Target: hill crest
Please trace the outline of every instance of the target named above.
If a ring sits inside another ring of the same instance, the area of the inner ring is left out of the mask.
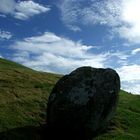
[[[54,74],[42,72],[38,72],[11,61],[0,58],[0,123],[0,139],[20,140],[24,139],[31,140],[37,138],[41,140],[41,132],[43,127],[46,122],[46,115],[47,103],[49,95],[53,87],[57,81],[61,76],[61,75]],[[117,140],[139,140],[140,136],[139,129],[140,131],[140,126],[137,124],[140,124],[140,95],[135,95],[129,94],[124,91],[120,91],[120,97],[119,104],[117,112],[108,129],[107,132],[102,134],[95,138],[95,140],[105,140],[107,139],[112,140],[116,139]]]

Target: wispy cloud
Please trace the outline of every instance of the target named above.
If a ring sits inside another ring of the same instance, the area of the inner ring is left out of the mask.
[[[11,33],[7,31],[2,31],[0,28],[0,40],[7,40],[11,38],[12,38],[12,34]]]
[[[16,3],[15,0],[1,0],[0,5],[0,13],[6,14],[13,13],[14,12]]]
[[[6,18],[6,15],[2,14],[0,14],[0,17]]]
[[[134,55],[138,53],[140,53],[140,48],[138,48],[133,50],[132,50],[131,54]]]
[[[3,57],[0,53],[0,58],[4,58]]]
[[[126,54],[126,52],[122,52],[117,50],[118,51],[113,52],[109,52],[109,56],[111,57],[115,56],[119,58],[121,60],[125,60],[131,55]]]
[[[6,14],[5,15],[9,14],[16,18],[16,19],[25,20],[26,20],[33,16],[41,13],[48,12],[50,9],[50,7],[46,6],[44,6],[31,0],[27,1],[20,1],[16,2],[15,0],[1,0],[0,9],[0,13],[4,14],[2,15]]]
[[[58,6],[61,11],[61,18],[66,25],[67,26],[71,28],[71,26],[78,27],[76,28],[81,28],[81,25],[94,25],[98,24],[101,25],[105,25],[109,27],[109,30],[112,30],[115,34],[117,33],[120,37],[125,39],[129,42],[137,44],[140,43],[140,17],[138,13],[140,13],[140,7],[139,9],[140,1],[138,0],[116,0],[118,1],[110,0],[101,1],[93,0],[87,0],[86,2],[83,0],[63,0],[59,6]]]
[[[112,1],[114,0],[99,1],[91,0],[87,0],[86,2],[83,0],[72,0],[74,1],[68,0],[63,0],[61,4],[61,5],[57,6],[60,8],[62,16],[62,20],[69,26],[70,25],[76,25],[74,26],[81,24],[81,23],[86,25],[87,24],[92,24],[90,25],[99,24],[101,25],[106,24],[110,26],[113,26],[120,25],[120,15],[121,11],[120,2],[122,0]]]

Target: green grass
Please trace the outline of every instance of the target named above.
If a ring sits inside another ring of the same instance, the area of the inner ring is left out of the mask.
[[[95,138],[95,140],[108,140],[106,139],[113,140],[140,140],[140,96],[137,95],[133,95],[128,93],[124,91],[121,91],[120,94],[119,105],[115,116],[111,122],[110,127],[109,125],[107,132]]]
[[[49,95],[53,87],[56,82],[62,75],[51,74],[51,73],[38,72],[18,64],[4,59],[0,59],[0,140],[41,140],[41,134],[42,128],[45,124],[46,120],[46,115],[47,103]],[[94,140],[138,140],[140,139],[140,96],[129,94],[121,90],[120,95],[119,105],[116,114],[106,132],[97,136]]]

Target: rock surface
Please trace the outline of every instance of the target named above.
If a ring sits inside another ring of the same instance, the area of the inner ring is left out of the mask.
[[[56,84],[50,95],[48,103],[47,116],[47,123],[50,131],[53,131],[55,136],[56,131],[58,135],[64,135],[64,134],[76,136],[80,136],[85,139],[87,137],[93,137],[106,128],[109,122],[114,115],[117,106],[120,88],[120,79],[118,75],[115,70],[109,69],[98,69],[90,67],[81,67],[67,75],[63,76]]]

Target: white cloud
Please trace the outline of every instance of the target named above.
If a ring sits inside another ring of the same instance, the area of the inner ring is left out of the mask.
[[[70,29],[73,31],[78,32],[76,31],[81,31],[81,28],[77,26],[69,25],[67,25],[69,28]]]
[[[27,51],[31,53],[38,54],[45,52],[49,52],[54,54],[56,55],[60,55],[64,57],[81,58],[89,58],[93,56],[89,54],[87,56],[86,51],[92,48],[94,48],[94,46],[88,46],[84,45],[79,42],[75,42],[71,40],[67,39],[63,37],[60,37],[54,34],[49,32],[45,32],[43,35],[39,36],[37,36],[26,38],[22,41],[17,41],[13,46],[13,48],[16,48],[18,50]]]
[[[122,27],[120,29],[120,34],[122,34],[122,38],[123,37],[127,39],[131,42],[138,43],[140,43],[140,15],[137,13],[140,13],[140,7],[139,9],[140,1],[138,0],[129,0],[127,1],[123,0],[122,16],[122,20],[127,24],[128,24],[128,26]]]
[[[12,12],[14,12],[16,3],[15,0],[1,0],[0,3],[0,12],[4,14],[14,13]]]
[[[23,62],[23,64],[27,66],[35,69],[40,71],[44,71],[58,73],[68,73],[74,69],[81,66],[87,66],[91,65],[95,67],[103,67],[104,65],[102,64],[105,58],[88,59],[79,60],[69,57],[58,56],[54,54],[45,52],[45,53],[42,54],[38,56],[33,58],[33,60],[27,59],[28,60],[24,59]],[[19,61],[19,56],[17,59],[16,56],[14,60]]]
[[[21,1],[15,2],[15,0],[1,0],[0,9],[0,13],[5,14],[10,14],[16,18],[22,20],[26,20],[33,16],[41,13],[47,12],[51,9],[47,6],[44,6],[31,0],[27,1]]]
[[[3,57],[0,53],[0,58],[4,58]]]
[[[123,61],[123,64],[127,64],[127,58],[129,57],[125,52],[115,51],[117,52],[112,51],[104,53],[102,51],[99,55],[93,52],[97,49],[96,46],[89,46],[84,44],[80,42],[75,42],[67,38],[61,36],[57,36],[56,34],[49,32],[45,32],[45,33],[39,36],[35,36],[26,38],[24,40],[18,41],[11,45],[11,49],[15,49],[16,53],[10,57],[15,61],[21,63],[24,65],[37,70],[58,73],[63,73],[63,74],[71,72],[74,69],[81,66],[90,66],[98,68],[103,68],[112,66],[111,68],[115,68],[113,65],[115,60],[115,65],[121,61]],[[116,69],[120,76],[121,77],[122,87],[124,89],[127,91],[138,94],[139,92],[138,88],[140,81],[140,66],[138,65],[131,65],[125,66],[121,65],[121,67]],[[129,89],[125,88],[129,86]],[[92,48],[92,52],[91,54],[91,50]]]
[[[0,17],[6,18],[6,15],[2,14],[0,14]]]
[[[122,85],[122,89],[128,92],[133,94],[137,94],[140,95],[140,84],[138,83],[139,84],[133,83],[125,83]]]
[[[125,60],[130,56],[124,52],[118,51],[118,50],[114,52],[109,52],[109,55],[110,57],[115,56],[119,58],[121,60]]]
[[[58,73],[65,73],[69,72],[73,69],[80,66],[89,65],[95,67],[105,67],[104,63],[108,57],[108,54],[93,54],[89,53],[89,50],[94,48],[94,46],[89,46],[85,45],[80,42],[75,42],[66,38],[58,36],[54,34],[49,32],[45,32],[43,35],[26,38],[24,40],[15,42],[11,47],[15,49],[17,52],[13,58],[14,60],[32,68],[40,70],[48,71],[52,71]]]
[[[119,19],[121,18],[119,16],[121,12],[120,4],[119,6],[120,2],[120,0],[115,1],[113,0],[108,0],[101,2],[102,1],[97,1],[93,0],[91,5],[88,9],[87,6],[83,11],[83,17],[84,23],[89,24],[98,24],[98,23],[102,25],[103,24],[108,24],[110,26],[116,26],[120,25]]]
[[[118,72],[122,78],[120,79],[123,81],[132,81],[130,82],[140,81],[140,76],[139,78],[140,74],[140,65],[127,65],[129,66],[124,66],[118,69]]]
[[[61,4],[58,6],[61,11],[62,19],[67,26],[70,27],[72,26],[80,29],[81,25],[96,25],[94,24],[106,25],[111,28],[108,29],[112,30],[115,34],[119,34],[120,37],[125,39],[132,43],[139,44],[140,42],[140,14],[139,16],[140,10],[139,6],[140,4],[140,0],[115,0],[117,1],[111,0],[100,1],[94,0],[87,0],[85,4],[85,0],[63,0]]]
[[[140,52],[140,48],[139,48],[132,50],[131,54],[134,55]]]
[[[0,28],[0,39],[3,39],[1,40],[6,39],[7,39],[7,40],[11,38],[12,38],[12,34],[11,33],[7,31],[2,31]]]
[[[38,14],[46,12],[50,10],[50,8],[48,7],[44,7],[44,6],[34,2],[30,0],[28,1],[22,1],[17,3],[15,9],[15,15],[14,13],[15,18],[23,20],[29,19],[28,18]]]
[[[57,6],[60,8],[62,16],[62,20],[69,26],[70,25],[77,26],[75,25],[79,23],[86,24],[92,24],[90,25],[99,24],[107,24],[111,26],[121,25],[120,24],[120,15],[121,11],[120,2],[121,0],[114,1],[114,0],[99,1],[95,0],[87,0],[85,4],[85,1],[83,0],[66,0],[62,1],[61,5]]]
[[[117,69],[116,69],[120,76],[122,83],[122,88],[129,92],[137,94],[140,94],[140,65],[126,65],[128,66],[123,66]]]

